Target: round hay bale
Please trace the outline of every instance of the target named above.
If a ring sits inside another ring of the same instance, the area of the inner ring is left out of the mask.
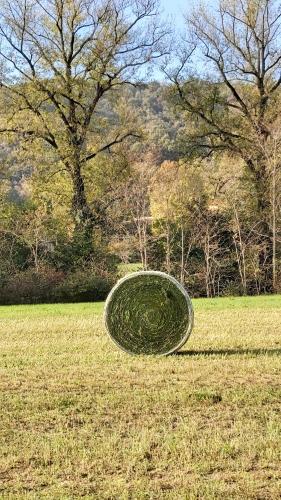
[[[185,289],[176,279],[162,272],[150,271],[144,271],[131,274],[119,280],[108,296],[105,307],[105,320],[106,328],[111,338],[119,348],[131,354],[168,355],[180,349],[190,336],[193,325],[193,309],[191,301]]]

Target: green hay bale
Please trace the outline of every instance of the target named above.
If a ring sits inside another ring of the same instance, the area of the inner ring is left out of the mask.
[[[105,307],[105,322],[108,333],[117,346],[128,353],[135,354],[168,355],[180,349],[190,336],[193,325],[193,310],[190,298],[180,283],[172,277],[164,273],[153,271],[132,273],[119,281],[112,290],[107,299]]]

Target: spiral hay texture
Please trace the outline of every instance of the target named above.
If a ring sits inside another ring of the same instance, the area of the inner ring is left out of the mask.
[[[149,272],[139,272],[133,273],[120,280],[112,290],[107,299],[105,309],[105,322],[108,333],[117,346],[128,353],[134,354],[167,355],[177,351],[187,340],[191,333],[193,325],[193,310],[190,298],[185,290],[173,277],[161,272],[153,271]]]

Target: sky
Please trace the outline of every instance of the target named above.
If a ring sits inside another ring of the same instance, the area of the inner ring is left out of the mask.
[[[184,21],[183,16],[184,14],[187,10],[193,4],[193,0],[161,0],[160,2],[165,15],[166,14],[172,16],[175,21],[176,27],[182,29],[184,25]]]
[[[184,14],[188,12],[192,7],[198,5],[198,0],[160,0],[160,3],[164,12],[170,16],[172,16],[175,22],[175,27],[181,30],[184,26]],[[216,0],[208,0],[208,6],[215,5]]]
[[[171,21],[176,33],[184,33],[185,29],[185,22],[184,15],[189,13],[192,8],[198,6],[199,2],[205,3],[210,7],[216,7],[218,3],[218,0],[159,0],[160,6],[160,10],[163,19],[167,18]],[[164,77],[162,72],[155,69],[153,74],[153,78],[162,81]],[[198,68],[202,69],[202,61],[198,58],[196,62]]]

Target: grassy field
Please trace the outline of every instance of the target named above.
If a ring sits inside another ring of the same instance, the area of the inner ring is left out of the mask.
[[[105,335],[102,319],[103,304],[56,305],[0,307],[0,498],[69,499],[75,498],[98,499],[278,499],[281,494],[281,296],[272,297],[195,300],[195,330],[181,353],[166,358],[148,357],[131,357],[118,350]]]

